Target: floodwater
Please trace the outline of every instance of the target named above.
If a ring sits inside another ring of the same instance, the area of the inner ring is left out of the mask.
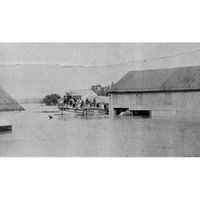
[[[181,120],[159,119],[124,117],[109,118],[109,116],[77,116],[73,114],[63,115],[57,115],[60,113],[50,113],[40,112],[45,110],[53,111],[57,110],[56,107],[48,107],[34,104],[32,105],[22,105],[27,110],[23,112],[0,112],[0,120],[6,120],[13,124],[13,132],[2,132],[0,135],[0,156],[118,156],[122,157],[135,156],[200,156],[200,122]],[[53,118],[49,119],[50,114]]]

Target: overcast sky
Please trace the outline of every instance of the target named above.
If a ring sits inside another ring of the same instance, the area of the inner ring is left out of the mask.
[[[100,65],[118,63],[123,62],[128,60],[141,59],[151,57],[157,57],[169,55],[176,53],[193,50],[193,49],[200,48],[200,44],[189,44],[161,43],[163,44],[156,43],[152,44],[132,43],[81,43],[18,43],[10,43],[4,44],[0,43],[0,64],[13,64],[18,63],[33,64],[53,64],[76,65]]]
[[[130,70],[151,69],[156,68],[177,67],[193,65],[200,65],[200,44],[194,44],[190,43],[186,44],[177,43],[148,43],[144,44],[140,43],[119,43],[115,44],[111,43],[31,43],[21,43],[17,44],[11,43],[0,43],[0,86],[4,88],[9,94],[15,98],[42,97],[50,93],[58,93],[62,95],[64,93],[68,90],[79,89],[88,89],[94,84],[99,84],[106,85],[117,81]],[[55,64],[66,65],[80,65],[82,66],[67,68],[59,67]],[[152,59],[148,60],[148,58],[158,58],[163,57],[160,59]],[[144,59],[146,61],[142,60],[135,62],[133,60]],[[170,55],[175,56],[171,58],[165,57]],[[102,65],[109,65],[106,67],[98,67]]]

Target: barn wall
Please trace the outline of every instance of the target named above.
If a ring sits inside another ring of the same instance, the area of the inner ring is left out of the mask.
[[[200,92],[164,92],[162,93],[131,93],[111,94],[110,103],[110,113],[113,114],[113,108],[128,108],[132,110],[152,110],[152,114],[155,115],[165,115],[169,116],[178,114],[183,115],[188,112],[192,115],[199,115],[200,117]]]

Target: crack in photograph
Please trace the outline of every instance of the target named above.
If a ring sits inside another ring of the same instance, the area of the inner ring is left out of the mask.
[[[0,157],[7,157],[200,157],[200,43],[0,43]]]

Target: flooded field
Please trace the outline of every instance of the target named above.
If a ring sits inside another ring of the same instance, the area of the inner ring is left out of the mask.
[[[111,119],[107,116],[76,116],[72,114],[64,115],[58,115],[58,113],[48,113],[40,111],[56,111],[58,108],[38,105],[23,105],[26,111],[22,112],[0,112],[0,120],[6,120],[13,124],[13,132],[0,133],[0,156],[200,156],[200,122],[196,122],[180,120],[171,120],[125,117],[118,117]],[[54,117],[49,119],[49,115]]]

